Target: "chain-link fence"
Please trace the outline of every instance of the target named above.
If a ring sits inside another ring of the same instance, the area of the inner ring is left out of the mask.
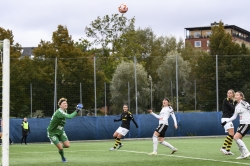
[[[160,111],[163,97],[169,98],[175,111],[181,112],[204,111],[220,111],[222,102],[226,95],[228,89],[240,90],[245,94],[246,98],[250,97],[249,89],[250,83],[249,72],[250,56],[197,56],[193,58],[186,59],[179,55],[174,55],[163,57],[148,57],[138,58],[132,57],[108,58],[104,57],[70,58],[36,58],[32,59],[26,58],[10,59],[10,116],[15,117],[48,117],[52,115],[57,108],[57,102],[59,98],[64,97],[68,99],[69,106],[69,110],[74,110],[74,108],[80,101],[84,106],[84,111],[78,116],[102,116],[122,113],[122,103],[128,104],[131,112],[135,114],[141,114],[146,113],[148,107],[152,108],[156,111]]]

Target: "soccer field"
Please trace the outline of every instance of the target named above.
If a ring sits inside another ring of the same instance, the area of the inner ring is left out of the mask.
[[[165,165],[178,166],[182,165],[189,166],[207,166],[212,165],[217,166],[250,165],[250,158],[239,160],[235,160],[236,157],[240,156],[240,153],[234,141],[231,151],[236,155],[224,155],[219,151],[224,141],[224,137],[208,138],[193,138],[190,137],[186,138],[172,138],[170,139],[166,138],[165,140],[175,146],[178,150],[176,153],[171,155],[171,150],[160,144],[158,146],[158,156],[149,156],[148,153],[152,152],[152,139],[136,140],[126,140],[122,139],[123,146],[121,149],[114,151],[108,151],[114,144],[114,140],[106,141],[95,141],[71,142],[71,146],[69,149],[65,149],[65,156],[69,162],[65,163],[62,163],[56,147],[48,143],[40,143],[24,145],[16,144],[10,146],[10,166],[57,166],[61,165],[74,166],[115,166],[119,165],[124,166],[152,166],[156,165],[161,166]],[[250,139],[248,135],[244,139],[247,147],[250,148]]]

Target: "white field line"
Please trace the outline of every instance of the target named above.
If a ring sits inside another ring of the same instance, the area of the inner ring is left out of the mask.
[[[230,163],[235,164],[246,165],[250,165],[250,163],[235,162],[231,161],[224,161],[212,159],[200,158],[191,157],[183,156],[179,156],[175,154],[176,155],[171,154],[173,155],[161,154],[157,154],[159,157],[159,155],[162,156],[174,157],[179,158],[183,158],[195,160],[211,161],[215,162]],[[133,153],[141,154],[145,154],[147,155],[150,153],[144,152],[133,151],[125,150],[120,150],[118,151]]]
[[[170,155],[164,154],[157,154],[157,156],[164,156],[171,157],[182,158],[194,160],[210,161],[217,162],[226,163],[235,164],[246,165],[250,165],[250,163],[237,162],[231,161],[227,161],[211,159],[203,158],[199,158],[183,156],[179,156],[175,154]],[[92,152],[97,151],[101,152],[100,151],[106,152],[109,150],[80,150],[68,151],[67,149],[67,153],[84,152]],[[144,154],[148,155],[150,153],[144,152],[135,151],[125,150],[117,150],[117,152],[125,152],[129,153]],[[56,149],[55,151],[51,151],[37,152],[21,152],[23,153],[30,154],[34,154],[51,153],[58,153]],[[21,154],[19,153],[9,153],[12,154]],[[153,157],[152,155],[151,157]]]

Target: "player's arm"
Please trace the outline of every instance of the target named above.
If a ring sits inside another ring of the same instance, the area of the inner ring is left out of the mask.
[[[172,109],[172,113],[171,111],[170,114],[174,122],[174,125],[176,129],[178,128],[177,123],[176,117],[173,110]]]
[[[234,112],[233,116],[226,121],[225,120],[222,124],[221,122],[221,126],[225,126],[226,123],[231,122],[237,118],[238,113],[236,112]]]
[[[121,113],[120,119],[114,119],[114,122],[118,122],[122,120],[122,115]]]
[[[60,111],[63,115],[64,118],[70,119],[76,116],[79,111],[82,111],[83,106],[80,102],[76,107],[76,109],[73,113],[69,114],[66,113],[62,111]]]
[[[156,118],[161,120],[162,118],[162,117],[156,114],[150,109],[147,111],[152,115],[156,117]]]
[[[136,127],[137,129],[138,127],[138,125],[134,119],[134,118],[131,112],[127,113],[130,115],[131,120],[132,120]]]
[[[60,112],[63,113],[60,115],[64,118],[70,119],[76,116],[77,112],[76,111],[72,112],[74,113],[68,114],[64,112]]]

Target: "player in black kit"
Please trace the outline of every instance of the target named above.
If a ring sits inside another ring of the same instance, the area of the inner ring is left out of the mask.
[[[227,99],[226,97],[223,101],[223,107],[222,114],[221,123],[225,121],[226,121],[233,116],[235,109],[235,107],[237,103],[234,99],[234,97],[235,93],[233,89],[229,89],[227,92]],[[228,155],[233,155],[232,151],[231,153],[231,148],[233,140],[234,134],[234,126],[232,122],[228,122],[224,127],[226,133],[228,133],[228,134],[225,139],[222,148],[220,150],[223,154]]]
[[[129,105],[125,104],[123,106],[123,111],[124,111],[121,115],[120,119],[114,119],[114,122],[122,121],[122,122],[121,126],[117,129],[113,135],[114,139],[116,140],[115,143],[114,147],[110,148],[110,151],[118,149],[120,149],[123,145],[120,140],[123,137],[121,136],[125,136],[128,132],[130,128],[130,121],[132,120],[134,123],[137,129],[138,127],[138,126],[136,122],[133,117],[132,113],[128,111],[128,106]]]

